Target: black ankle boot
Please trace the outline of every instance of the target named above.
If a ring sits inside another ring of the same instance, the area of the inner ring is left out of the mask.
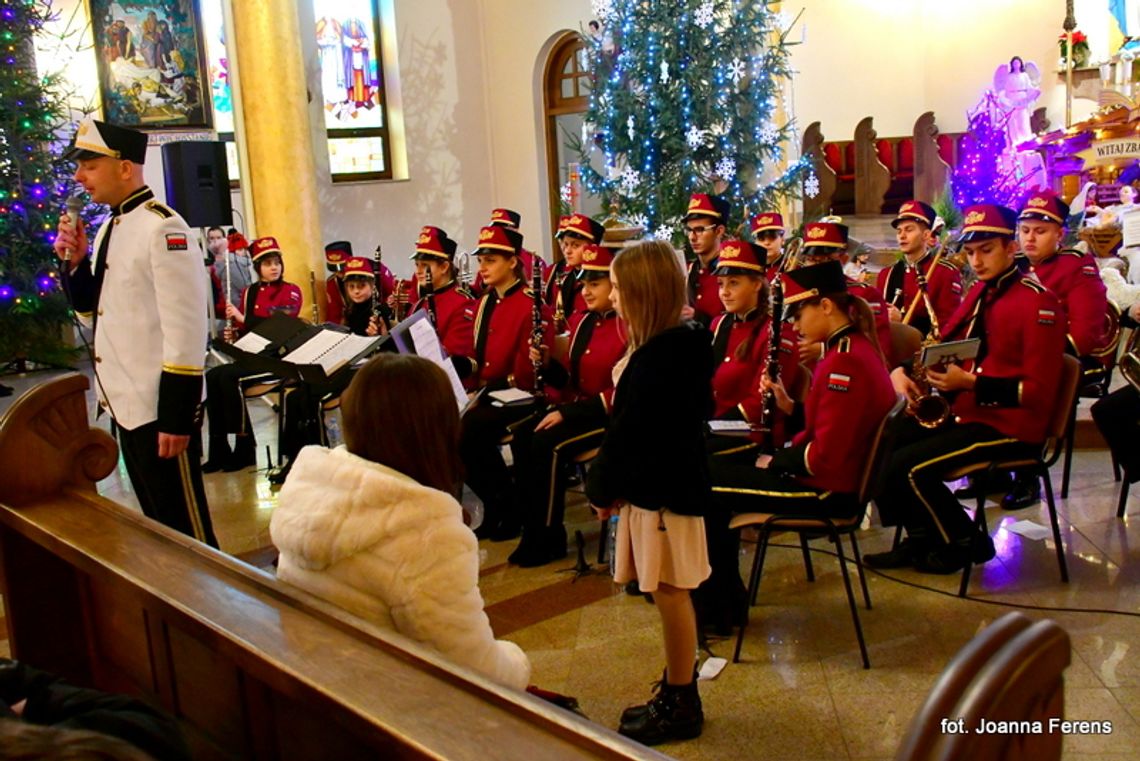
[[[645,715],[652,700],[648,703],[633,706],[625,708],[620,719],[620,724],[624,725],[632,723]],[[664,669],[661,678],[652,684],[653,695],[655,699],[660,692],[662,687],[666,682],[667,676],[667,669]],[[699,677],[698,666],[695,662],[693,670],[693,682],[696,683]]]
[[[703,724],[703,712],[696,679],[685,685],[673,685],[663,682],[658,692],[645,706],[645,710],[630,721],[620,726],[619,733],[645,745],[655,745],[672,740],[692,739],[700,736]]]
[[[232,457],[232,453],[228,443],[227,436],[210,434],[208,440],[208,459],[201,467],[202,473],[210,473],[222,471],[228,464]]]
[[[232,455],[223,470],[227,472],[236,472],[256,465],[256,440],[252,432],[246,435],[238,435],[235,440],[235,445]]]

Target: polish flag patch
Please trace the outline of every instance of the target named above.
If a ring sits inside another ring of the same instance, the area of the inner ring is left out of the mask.
[[[1038,323],[1045,325],[1053,325],[1056,319],[1056,315],[1055,311],[1048,309],[1038,309]]]
[[[838,373],[829,373],[828,386],[829,390],[845,392],[849,391],[851,376]]]
[[[166,246],[168,251],[183,251],[188,249],[187,236],[181,233],[169,233],[165,235],[166,241]]]
[[[1097,268],[1093,265],[1085,265],[1081,268],[1084,275],[1091,276],[1098,276],[1099,274]]]
[[[962,286],[960,282],[952,282],[950,285],[951,291],[956,294],[961,294],[962,290]]]

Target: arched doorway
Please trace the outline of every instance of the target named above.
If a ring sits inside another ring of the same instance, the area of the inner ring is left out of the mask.
[[[548,54],[543,76],[543,97],[548,187],[548,200],[552,230],[556,227],[561,205],[561,188],[569,179],[570,165],[578,160],[578,155],[572,148],[574,136],[581,140],[591,86],[591,78],[588,68],[586,43],[578,32],[566,31],[555,41]],[[583,192],[583,197],[576,202],[576,209],[595,217],[602,212],[601,201]],[[560,258],[556,250],[554,256]]]

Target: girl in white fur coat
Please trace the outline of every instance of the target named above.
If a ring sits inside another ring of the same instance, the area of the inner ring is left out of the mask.
[[[395,630],[434,649],[451,660],[512,688],[525,689],[530,679],[530,662],[517,644],[494,639],[477,584],[479,568],[477,539],[463,523],[461,506],[449,492],[459,482],[458,439],[459,422],[452,389],[443,371],[423,358],[388,354],[379,356],[359,371],[341,398],[345,446],[330,451],[315,445],[302,449],[280,494],[270,525],[271,538],[280,552],[277,576],[368,621]]]

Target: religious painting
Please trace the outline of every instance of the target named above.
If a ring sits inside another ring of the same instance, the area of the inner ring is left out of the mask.
[[[145,129],[201,128],[210,126],[210,107],[202,70],[204,56],[195,0],[88,0],[97,58],[104,119],[112,124]]]
[[[205,50],[205,62],[202,67],[205,74],[206,86],[211,98],[214,128],[220,134],[234,133],[234,117],[233,104],[229,79],[227,41],[221,0],[200,0],[201,32]]]
[[[383,83],[380,66],[377,16],[374,0],[314,0],[315,34],[320,62],[321,88],[325,112],[326,129],[332,130],[384,128]]]

